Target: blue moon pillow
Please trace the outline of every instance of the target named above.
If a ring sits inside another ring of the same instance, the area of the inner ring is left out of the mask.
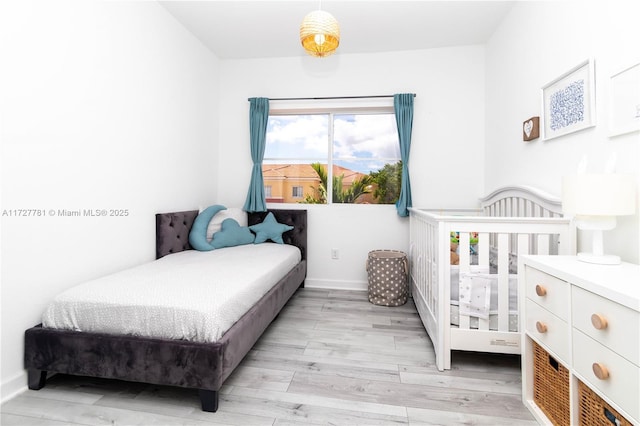
[[[255,237],[249,228],[240,226],[238,222],[231,218],[226,218],[221,224],[221,230],[213,234],[212,240],[210,244],[215,249],[226,247],[231,247],[241,245],[250,244],[254,242]]]
[[[189,242],[192,247],[193,248],[200,251],[209,251],[215,248],[207,241],[206,234],[208,225],[215,214],[222,210],[226,210],[226,207],[221,205],[213,205],[208,207],[197,215],[189,234]]]
[[[250,226],[251,231],[256,233],[254,244],[262,243],[268,240],[270,240],[276,243],[283,244],[284,242],[282,236],[283,233],[293,229],[294,227],[277,222],[272,212],[269,212],[262,223]]]

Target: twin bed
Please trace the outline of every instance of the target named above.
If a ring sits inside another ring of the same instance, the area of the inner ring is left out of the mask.
[[[517,272],[520,256],[528,254],[575,254],[575,231],[569,219],[562,217],[560,200],[529,187],[505,187],[494,192],[482,200],[480,209],[446,209],[434,210],[410,209],[410,283],[413,298],[422,321],[434,345],[437,367],[440,371],[451,368],[451,350],[519,354],[521,338],[518,314],[519,297]],[[452,264],[452,238],[456,238],[457,247],[458,265]]]
[[[306,210],[271,210],[278,223],[294,227],[282,235],[285,244],[249,244],[203,252],[192,250],[189,241],[189,233],[199,211],[189,211],[156,215],[156,261],[83,284],[70,294],[64,293],[49,307],[43,316],[46,327],[41,324],[25,331],[25,366],[28,372],[28,388],[38,390],[45,385],[48,372],[125,380],[198,389],[203,411],[216,412],[218,405],[218,393],[222,385],[297,289],[304,285],[306,274],[306,258],[307,242]],[[248,214],[248,225],[260,224],[268,212]]]

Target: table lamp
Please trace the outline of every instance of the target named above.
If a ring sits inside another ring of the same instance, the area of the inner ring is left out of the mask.
[[[605,255],[603,251],[603,231],[614,229],[616,225],[616,216],[635,214],[636,204],[636,193],[634,176],[625,174],[609,173],[594,174],[586,173],[579,173],[563,177],[562,188],[562,206],[564,214],[568,216],[574,216],[577,229],[592,231],[592,253],[578,253],[578,260],[590,263],[615,265],[620,263],[619,256]]]

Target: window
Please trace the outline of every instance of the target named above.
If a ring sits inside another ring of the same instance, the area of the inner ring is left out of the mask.
[[[295,198],[302,198],[303,196],[303,186],[293,186],[292,189],[292,197]]]
[[[270,185],[265,185],[264,188],[265,198],[271,198],[272,196],[272,186]]]
[[[284,198],[282,202],[323,204],[327,203],[394,204],[400,195],[401,163],[396,123],[392,107],[385,110],[346,112],[338,110],[334,111],[301,114],[272,112],[268,120],[263,170],[264,183],[274,187],[277,193],[291,194],[291,198]]]

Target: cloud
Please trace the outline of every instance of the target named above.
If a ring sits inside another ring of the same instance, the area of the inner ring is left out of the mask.
[[[394,114],[369,114],[371,115],[336,116],[334,122],[334,157],[351,158],[362,157],[361,153],[369,153],[374,158],[399,158],[398,140]]]
[[[267,131],[267,152],[269,152],[275,157],[293,158],[327,156],[328,152],[327,136],[328,132],[328,116],[324,115],[294,115],[290,116],[274,116],[270,117]]]
[[[336,114],[334,118],[334,142],[333,151],[334,159],[349,160],[367,159],[367,161],[359,161],[358,169],[362,169],[367,164],[383,164],[389,159],[396,159],[400,157],[395,119],[393,114],[370,114],[366,115]],[[268,123],[266,158],[288,158],[311,159],[326,158],[328,154],[328,116],[321,114],[316,115],[293,115],[271,116]],[[377,167],[370,170],[376,170],[381,167]]]

